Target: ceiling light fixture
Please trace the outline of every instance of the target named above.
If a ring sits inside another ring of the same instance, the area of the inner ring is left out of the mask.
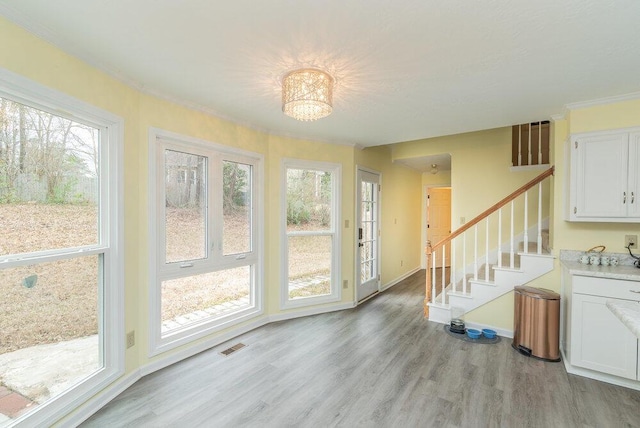
[[[287,115],[301,121],[313,121],[328,116],[332,111],[332,96],[334,80],[330,75],[323,71],[315,69],[301,69],[290,72],[283,78],[282,87],[282,111]]]
[[[438,173],[438,171],[437,164],[431,164],[431,174],[435,174],[434,175]]]

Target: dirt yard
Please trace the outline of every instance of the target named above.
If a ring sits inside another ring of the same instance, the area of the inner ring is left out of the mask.
[[[40,344],[53,343],[96,334],[98,329],[98,309],[97,296],[98,256],[86,256],[32,266],[28,265],[0,270],[0,354]],[[10,204],[0,204],[0,255],[15,254],[30,251],[93,244],[97,242],[97,214],[95,206],[81,205]],[[163,320],[240,298],[249,292],[247,268],[237,269],[205,275],[197,281],[188,280],[164,283],[162,303]],[[193,257],[203,253],[204,242],[200,237],[204,229],[197,213],[173,210],[167,214],[169,255],[178,259]],[[296,279],[329,274],[330,261],[326,239],[307,238],[291,240],[296,256],[291,261],[291,277]],[[247,251],[249,240],[246,215],[241,212],[225,218],[223,247],[226,254]],[[315,284],[292,292],[291,298],[328,293],[328,284]],[[202,288],[202,281],[208,285]]]
[[[86,256],[32,266],[25,266],[0,270],[0,354],[39,344],[54,343],[97,333],[97,256]],[[31,249],[58,248],[89,244],[97,242],[96,207],[86,206],[24,204],[0,204],[0,255],[21,253]]]

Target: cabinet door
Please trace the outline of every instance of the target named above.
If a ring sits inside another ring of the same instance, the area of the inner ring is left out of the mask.
[[[579,137],[574,141],[572,159],[575,159],[575,198],[573,210],[574,218],[578,220],[591,217],[607,218],[619,218],[627,216],[627,205],[628,149],[628,133],[613,133]]]
[[[628,200],[628,217],[640,218],[640,202],[639,198],[640,186],[640,132],[630,133],[629,142],[629,162],[628,185],[627,194],[629,195]]]
[[[638,340],[624,324],[606,307],[606,300],[619,300],[596,296],[573,294],[572,311],[571,364],[577,366],[602,372],[629,379],[637,379],[636,367],[638,363]]]

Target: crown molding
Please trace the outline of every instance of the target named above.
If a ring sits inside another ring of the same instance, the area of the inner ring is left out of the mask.
[[[626,101],[635,100],[640,99],[640,91],[631,93],[614,96],[591,100],[567,104],[565,105],[565,109],[568,111],[579,109],[610,104]]]

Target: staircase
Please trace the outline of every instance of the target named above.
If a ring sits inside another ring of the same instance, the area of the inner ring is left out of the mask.
[[[427,258],[427,280],[424,313],[430,320],[448,324],[452,317],[452,310],[459,316],[491,301],[512,290],[516,286],[523,285],[553,270],[553,258],[549,249],[548,217],[543,218],[543,212],[548,212],[548,198],[543,198],[543,187],[553,173],[553,166],[433,246],[428,241],[426,250]],[[535,222],[530,222],[529,217],[537,217]]]

